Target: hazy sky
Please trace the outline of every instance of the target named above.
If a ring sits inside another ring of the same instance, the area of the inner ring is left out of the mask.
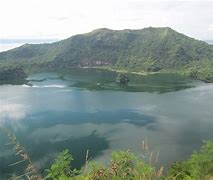
[[[213,39],[213,0],[131,0],[0,0],[0,39],[8,38],[41,39],[63,39],[75,34],[84,33],[97,28],[105,27],[113,29],[139,29],[150,26],[169,26],[180,32],[184,33],[192,37],[205,40],[208,39]]]

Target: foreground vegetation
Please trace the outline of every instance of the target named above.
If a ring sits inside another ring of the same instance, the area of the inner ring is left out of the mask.
[[[49,180],[156,180],[160,179],[165,180],[213,180],[213,141],[205,141],[200,151],[194,153],[186,160],[181,162],[177,162],[172,165],[167,172],[163,172],[164,168],[163,167],[157,168],[153,165],[157,162],[159,154],[157,153],[155,154],[149,150],[147,140],[142,142],[142,149],[146,158],[142,158],[129,151],[116,151],[112,153],[111,159],[109,163],[105,165],[98,164],[95,162],[89,160],[89,151],[87,151],[85,159],[85,166],[78,170],[73,168],[72,165],[73,158],[69,150],[65,150],[59,154],[50,168],[46,170],[46,176],[44,179]],[[24,173],[19,172],[18,176],[13,175],[12,179],[18,179],[39,180],[43,179],[42,177],[37,170],[24,147],[19,143],[15,135],[7,129],[0,127],[0,131],[7,135],[10,142],[8,145],[12,146],[13,150],[14,150],[16,155],[20,157],[20,160],[8,166],[16,166],[24,162],[25,162],[26,168],[24,169]]]
[[[155,179],[160,177],[162,173],[162,168],[156,172],[155,168],[148,164],[144,163],[137,157],[132,153],[128,151],[121,151],[113,152],[109,166],[100,165],[93,163],[87,164],[83,171],[72,170],[70,164],[72,160],[72,156],[69,154],[68,150],[63,151],[65,152],[60,153],[58,157],[55,162],[48,171],[48,176],[47,174],[46,179],[60,179],[67,180],[71,179],[82,180],[88,179],[89,180],[104,180],[135,179]]]
[[[61,180],[67,180],[71,179],[76,180],[124,180],[155,180],[159,179],[170,180],[213,180],[213,142],[209,141],[205,141],[204,144],[199,152],[194,152],[188,160],[181,162],[177,162],[172,165],[166,175],[163,175],[163,168],[157,169],[149,163],[144,161],[129,151],[117,151],[112,153],[111,162],[107,165],[99,165],[92,162],[88,163],[87,158],[86,160],[85,167],[81,170],[77,170],[72,168],[71,164],[73,159],[72,155],[66,150],[59,154],[53,165],[47,170],[48,174],[47,173],[46,179]]]
[[[204,144],[199,152],[194,152],[190,157],[188,160],[181,162],[174,163],[169,170],[168,174],[166,177],[166,179],[175,179],[180,180],[184,179],[189,180],[212,180],[213,178],[213,141],[205,141]]]

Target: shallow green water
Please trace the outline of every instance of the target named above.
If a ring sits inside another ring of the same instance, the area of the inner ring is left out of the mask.
[[[199,82],[190,82],[182,77],[175,75],[156,74],[144,77],[129,74],[130,82],[128,86],[119,86],[114,83],[114,80],[117,75],[111,72],[86,70],[72,72],[68,74],[46,73],[35,74],[28,77],[29,85],[0,85],[0,126],[6,127],[16,134],[19,141],[23,144],[30,155],[35,165],[43,172],[43,169],[48,167],[58,153],[67,147],[75,157],[74,166],[79,167],[84,163],[86,150],[89,149],[91,158],[98,161],[105,162],[112,150],[121,149],[129,149],[137,153],[142,159],[144,154],[141,149],[141,141],[147,137],[151,148],[155,152],[159,151],[160,155],[158,164],[168,165],[175,161],[186,158],[193,150],[199,148],[203,139],[213,139],[213,113],[212,109],[213,105],[213,84],[206,84]],[[23,167],[21,165],[12,167],[7,166],[19,159],[14,154],[10,146],[5,146],[8,142],[6,136],[0,131],[0,179],[8,177],[13,173],[20,174]]]

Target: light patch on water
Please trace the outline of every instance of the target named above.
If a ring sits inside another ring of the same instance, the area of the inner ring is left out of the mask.
[[[60,90],[56,92],[69,92],[74,91],[70,89],[66,89],[64,90]]]
[[[18,121],[26,117],[27,108],[21,104],[0,104],[0,123],[3,123],[9,120],[14,121]]]
[[[204,94],[208,93],[206,94],[213,93],[213,83],[205,84],[207,83],[200,85],[194,88],[184,90],[187,92],[198,92],[199,94],[199,92],[203,94]]]
[[[124,119],[121,121],[126,122],[130,122],[132,120],[128,119]]]
[[[146,104],[146,105],[139,107],[135,108],[136,112],[140,114],[144,114],[144,112],[148,113],[151,112],[152,113],[157,107],[157,105],[150,104]]]
[[[22,87],[30,88],[32,86],[25,84],[23,84]]]
[[[43,85],[45,86],[34,85],[32,86],[24,84],[24,85],[21,86],[28,88],[32,87],[30,88],[64,88],[67,86],[54,84],[50,85]]]
[[[6,124],[10,124],[14,126],[20,126],[20,124],[21,120],[25,119],[30,111],[31,111],[31,107],[28,103],[27,105],[28,99],[27,100],[28,95],[28,91],[29,92],[27,89],[20,87],[22,86],[16,86],[9,85],[5,86],[1,86],[0,89],[0,126],[2,126]]]

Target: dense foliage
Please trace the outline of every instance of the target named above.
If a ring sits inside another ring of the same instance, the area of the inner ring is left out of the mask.
[[[5,84],[10,83],[15,84],[13,83],[17,84],[21,84],[26,81],[25,80],[25,79],[27,76],[23,69],[21,68],[16,67],[14,68],[1,68],[0,71],[0,84]]]
[[[82,171],[72,170],[70,164],[72,160],[72,156],[70,154],[69,155],[67,150],[63,151],[65,152],[60,153],[58,157],[55,162],[48,171],[48,176],[47,174],[46,179],[60,180],[67,180],[71,179],[82,180],[88,179],[89,180],[106,180],[133,179],[153,179],[156,177],[160,176],[151,165],[144,163],[132,153],[128,151],[121,151],[113,152],[112,155],[110,164],[108,166],[100,165],[94,163],[90,163],[86,165],[90,167],[85,167]]]
[[[98,66],[108,66],[120,69],[125,69],[131,71],[137,71],[139,72],[148,71],[152,72],[168,70],[174,70],[185,74],[195,78],[212,82],[213,80],[212,74],[213,60],[213,46],[186,36],[175,31],[170,28],[150,28],[152,27],[139,30],[124,30],[118,31],[106,29],[98,29],[86,34],[77,35],[62,41],[50,44],[33,45],[27,44],[21,47],[5,52],[0,53],[0,66],[5,65],[10,65],[15,63],[29,70],[34,69],[40,69],[49,70],[76,67],[83,67],[87,66],[91,67]]]
[[[191,63],[185,67],[181,70],[183,74],[187,75],[189,77],[196,79],[202,80],[206,82],[213,82],[213,61],[207,61],[199,62],[200,61]]]
[[[201,152],[194,152],[188,160],[182,162],[178,162],[172,165],[168,172],[168,174],[162,177],[162,168],[157,171],[154,167],[149,164],[144,162],[139,158],[132,153],[128,151],[121,151],[113,152],[109,165],[99,165],[92,163],[86,164],[84,168],[80,171],[72,170],[71,163],[73,159],[71,155],[67,150],[59,154],[58,158],[56,159],[54,163],[48,171],[48,176],[47,174],[46,179],[61,180],[67,180],[71,179],[82,180],[128,180],[154,180],[158,179],[173,180],[211,180],[213,177],[213,142],[206,141],[200,151]]]
[[[64,150],[61,154],[60,152],[58,156],[55,161],[55,162],[51,167],[48,171],[47,169],[48,175],[47,174],[46,179],[52,179],[56,180],[61,179],[68,179],[68,177],[72,177],[76,175],[79,172],[76,170],[72,170],[71,163],[73,159],[72,155],[70,154],[68,150]]]
[[[174,178],[178,180],[186,179],[189,180],[209,180],[213,179],[213,142],[208,141],[207,140],[201,149],[200,152],[194,152],[189,159],[183,162],[179,162],[174,164],[170,169],[167,177],[172,178],[170,179]]]

